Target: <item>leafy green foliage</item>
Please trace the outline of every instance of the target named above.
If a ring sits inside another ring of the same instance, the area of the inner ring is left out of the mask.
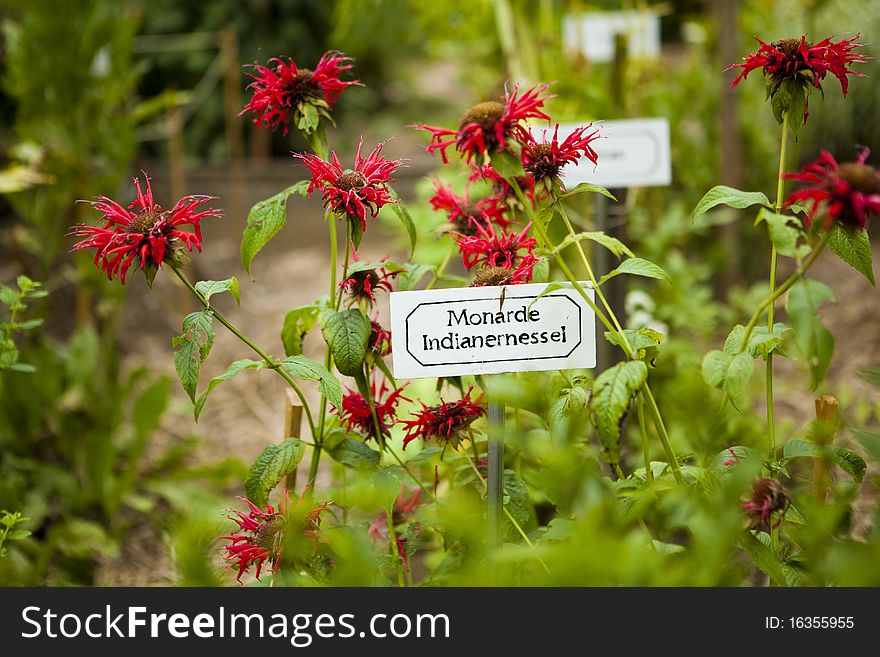
[[[27,332],[42,326],[44,320],[40,319],[21,320],[18,316],[28,310],[27,300],[45,298],[48,293],[42,289],[42,283],[33,281],[25,275],[19,275],[16,282],[18,290],[0,284],[0,304],[5,305],[9,314],[8,321],[0,322],[0,371],[5,370],[24,372],[35,372],[34,366],[19,361],[19,351],[13,338],[14,334]]]
[[[866,230],[848,230],[836,225],[832,230],[827,246],[844,261],[864,276],[872,285],[876,285],[873,272],[872,255],[870,241]]]
[[[834,295],[826,285],[818,281],[810,279],[802,279],[790,288],[786,308],[791,324],[795,332],[795,340],[807,360],[811,375],[811,387],[815,389],[825,377],[834,351],[834,338],[820,320],[818,314],[825,301],[834,300]]]
[[[734,355],[721,351],[715,350],[707,353],[702,362],[702,374],[704,382],[711,387],[722,390],[735,400],[738,400],[749,380],[754,368],[753,356],[747,352],[738,353]]]
[[[0,560],[8,555],[8,549],[3,545],[8,541],[21,541],[29,537],[32,532],[24,529],[15,529],[16,525],[27,523],[30,519],[21,515],[19,511],[11,512],[4,509],[1,513],[0,518],[0,551]]]
[[[319,304],[312,304],[296,308],[287,313],[282,326],[281,337],[286,356],[293,356],[302,354],[302,346],[305,336],[310,332],[317,322],[320,309]]]
[[[693,221],[718,205],[725,205],[729,207],[740,209],[756,205],[770,206],[769,200],[764,193],[743,191],[729,186],[717,185],[709,190],[698,203],[691,215]]]
[[[601,277],[598,282],[601,285],[608,280],[620,274],[627,274],[644,277],[663,280],[671,282],[669,275],[659,266],[642,258],[636,257],[630,257],[622,262],[619,266],[607,274]]]
[[[336,461],[355,470],[364,471],[376,470],[379,466],[381,459],[380,453],[366,445],[356,433],[340,430],[336,430],[329,434],[325,442],[325,448],[328,454]]]
[[[267,504],[269,494],[276,485],[289,474],[294,471],[305,453],[305,443],[296,438],[288,438],[280,443],[268,445],[260,454],[251,467],[245,482],[246,497],[255,504],[262,507]]]
[[[827,458],[833,461],[855,481],[860,483],[864,476],[867,466],[863,458],[851,450],[833,445],[825,446],[801,439],[791,439],[785,443],[783,450],[783,459],[788,460],[801,457],[816,458]]]
[[[370,322],[359,309],[354,308],[342,311],[325,310],[319,316],[319,321],[324,339],[330,348],[337,369],[344,375],[353,376],[360,372],[366,353],[371,327]]]
[[[286,203],[288,198],[294,194],[306,196],[309,180],[298,182],[275,195],[254,205],[248,215],[246,228],[242,237],[241,248],[241,257],[244,268],[249,274],[252,261],[257,254],[286,224],[287,216]]]
[[[209,309],[189,314],[183,319],[181,335],[172,339],[174,365],[181,383],[190,398],[194,402],[201,364],[207,357],[213,345],[215,335],[213,327],[213,314]]]
[[[414,252],[416,248],[418,236],[414,221],[409,211],[404,203],[398,197],[396,202],[390,206],[392,210],[398,218],[404,228],[409,238],[410,246],[410,255]]]
[[[558,253],[570,245],[586,240],[596,243],[604,247],[613,253],[618,258],[625,254],[630,258],[634,257],[633,252],[622,242],[616,238],[600,231],[591,231],[578,233],[574,235],[568,235],[549,253],[552,254]]]
[[[610,464],[615,465],[619,463],[622,424],[628,411],[632,399],[647,380],[647,367],[643,361],[628,361],[615,365],[598,376],[595,381],[590,405],[594,416],[594,422],[603,455]]]
[[[789,335],[793,334],[793,329],[782,323],[776,322],[772,330],[768,330],[766,326],[757,326],[752,329],[745,351],[755,358],[761,358],[766,360],[769,354],[780,352],[784,341]],[[746,326],[740,324],[734,327],[726,339],[723,348],[723,352],[735,357],[740,351],[745,335]]]
[[[643,327],[635,330],[631,329],[624,329],[623,334],[631,350],[633,350],[637,358],[646,362],[652,363],[659,353],[659,349],[663,339],[663,335],[649,327]],[[626,350],[626,347],[618,337],[613,333],[605,331],[604,336],[607,341]]]
[[[288,357],[279,364],[288,373],[294,377],[304,380],[317,382],[319,389],[326,399],[337,408],[341,408],[342,402],[342,390],[341,385],[336,377],[322,365],[302,355]]]
[[[562,199],[585,193],[598,193],[614,201],[618,200],[609,190],[604,187],[585,182],[581,182],[572,189],[566,191],[558,197]]]
[[[232,379],[243,371],[250,369],[260,369],[266,366],[265,361],[259,361],[248,359],[243,359],[231,363],[225,372],[211,379],[207,388],[198,398],[194,404],[194,418],[198,420],[209,395],[220,383]]]
[[[195,284],[196,290],[205,298],[206,302],[210,303],[210,298],[215,294],[225,292],[229,292],[240,306],[240,296],[238,280],[234,277],[217,281],[200,281]]]
[[[778,254],[793,258],[797,256],[797,242],[801,234],[800,230],[790,222],[797,221],[792,217],[774,212],[766,208],[762,208],[759,212],[755,223],[766,222],[770,241],[776,249]]]

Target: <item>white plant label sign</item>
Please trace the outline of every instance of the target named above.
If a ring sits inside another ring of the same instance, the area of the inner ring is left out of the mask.
[[[591,368],[596,366],[596,344],[595,313],[574,288],[564,287],[540,296],[548,287],[547,283],[534,284],[421,291],[395,292],[390,295],[393,348],[393,371],[396,378],[420,378],[512,372]],[[594,290],[585,288],[592,299]]]
[[[586,158],[582,158],[577,164],[564,166],[561,173],[566,187],[570,189],[583,181],[608,188],[619,188],[669,185],[672,179],[670,134],[668,121],[664,118],[644,118],[594,122],[593,128],[598,127],[603,138],[595,140],[591,144],[599,155],[599,163],[596,167]],[[561,124],[558,132],[560,142],[576,128],[584,124]]]

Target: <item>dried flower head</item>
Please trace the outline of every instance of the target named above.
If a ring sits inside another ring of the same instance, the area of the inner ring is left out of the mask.
[[[255,73],[250,74],[254,81],[248,87],[254,94],[241,113],[252,112],[256,115],[253,120],[258,127],[276,128],[280,126],[286,135],[291,124],[307,134],[313,132],[322,117],[332,122],[330,110],[346,87],[362,84],[358,81],[342,81],[340,75],[353,67],[353,60],[336,51],[329,51],[323,55],[314,70],[299,67],[288,57],[286,62],[280,58],[270,60],[270,67],[254,65]]]
[[[142,191],[139,180],[134,178],[138,196],[126,209],[116,202],[103,196],[89,204],[102,214],[103,226],[76,225],[68,234],[84,238],[75,244],[72,250],[95,248],[94,263],[112,279],[118,276],[121,283],[125,283],[128,270],[133,264],[141,268],[150,284],[158,269],[166,262],[176,265],[182,264],[184,248],[190,253],[194,248],[201,252],[202,239],[200,221],[206,217],[220,217],[223,213],[218,209],[197,209],[200,205],[216,197],[206,196],[188,196],[179,200],[171,210],[164,210],[154,201],[149,177],[144,172],[146,191]],[[184,225],[192,225],[193,231],[181,230]]]
[[[787,205],[798,202],[810,202],[806,220],[811,223],[821,213],[825,214],[824,228],[827,230],[835,223],[849,229],[865,229],[870,217],[880,214],[880,172],[865,163],[870,151],[865,147],[854,162],[840,164],[828,151],[822,150],[819,157],[795,174],[786,174],[787,178],[807,183],[809,187],[793,192],[786,200]]]
[[[446,148],[453,147],[470,162],[474,158],[480,163],[485,155],[508,150],[510,140],[522,142],[527,133],[522,123],[530,119],[543,119],[549,121],[549,116],[542,111],[544,104],[551,96],[543,95],[549,87],[545,84],[538,84],[520,95],[518,85],[512,93],[505,91],[503,102],[495,101],[487,101],[476,104],[465,112],[462,116],[457,130],[419,124],[412,127],[430,132],[431,138],[426,151],[430,152],[439,151],[444,163],[448,162]]]
[[[750,529],[769,532],[773,526],[778,526],[782,519],[781,515],[775,524],[771,524],[773,514],[779,512],[783,515],[790,504],[790,499],[785,489],[778,480],[767,478],[762,478],[754,482],[750,497],[742,506],[748,520]]]
[[[378,144],[365,158],[361,156],[363,141],[361,137],[358,146],[354,166],[351,170],[343,169],[335,152],[331,152],[331,161],[327,162],[310,153],[295,153],[294,157],[299,158],[310,171],[312,176],[307,192],[309,196],[316,188],[321,190],[325,206],[330,208],[339,215],[347,218],[351,221],[360,220],[360,231],[365,231],[367,214],[374,219],[383,205],[396,203],[387,183],[395,181],[391,176],[394,171],[402,165],[403,159],[388,160],[380,155],[384,144]]]
[[[391,354],[392,348],[391,331],[382,327],[375,318],[371,320],[371,331],[368,340],[368,352],[380,358]]]
[[[422,403],[422,410],[417,412],[413,413],[413,419],[401,421],[407,431],[403,441],[404,450],[413,439],[420,438],[426,440],[431,439],[448,444],[455,449],[463,439],[469,437],[470,425],[485,414],[486,410],[479,399],[473,400],[469,397],[473,391],[471,387],[460,400],[448,402],[441,399],[440,404],[429,407]]]
[[[393,290],[392,282],[395,277],[399,275],[401,271],[389,271],[385,266],[369,266],[365,268],[359,268],[355,265],[344,280],[340,284],[340,288],[347,294],[349,303],[354,304],[364,302],[371,306],[376,302],[376,291],[383,290],[389,292]],[[358,262],[358,257],[355,251],[353,255],[356,264]]]

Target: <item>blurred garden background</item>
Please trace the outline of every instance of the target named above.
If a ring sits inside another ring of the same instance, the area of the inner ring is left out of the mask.
[[[857,143],[880,155],[880,2],[765,0],[586,2],[575,0],[190,0],[1,0],[0,19],[0,282],[14,290],[21,274],[43,285],[11,321],[4,301],[2,322],[38,320],[5,332],[19,366],[0,369],[0,509],[22,513],[28,537],[6,543],[0,561],[0,583],[8,585],[228,585],[236,573],[223,569],[216,539],[230,529],[224,513],[235,504],[250,464],[267,444],[283,437],[287,396],[277,377],[242,376],[217,389],[198,424],[192,418],[192,405],[175,377],[169,343],[195,304],[173,277],[159,275],[151,290],[139,275],[122,287],[93,268],[90,254],[71,254],[70,226],[96,220],[85,200],[101,195],[130,200],[132,177],[146,170],[158,200],[197,194],[215,195],[225,217],[204,224],[205,250],[191,264],[195,279],[239,278],[241,308],[229,298],[216,300],[256,341],[281,354],[279,327],[287,311],[323,294],[329,265],[320,201],[290,198],[287,227],[244,272],[238,251],[248,212],[255,203],[308,176],[289,152],[307,148],[298,135],[258,130],[241,111],[248,98],[248,65],[284,55],[309,65],[331,48],[355,59],[354,76],[366,86],[349,90],[335,109],[329,140],[344,162],[352,159],[359,135],[370,145],[387,140],[385,156],[407,158],[395,185],[424,236],[446,221],[427,204],[439,165],[411,124],[456,125],[464,107],[502,94],[506,83],[552,82],[549,110],[558,121],[582,122],[641,117],[666,117],[671,129],[673,181],[668,187],[622,190],[609,210],[612,227],[635,251],[669,271],[673,285],[634,284],[648,294],[649,314],[668,334],[652,380],[675,442],[683,453],[710,454],[760,436],[762,394],[759,386],[742,402],[756,414],[716,415],[717,401],[700,377],[700,361],[767,292],[765,239],[748,214],[725,208],[693,223],[690,212],[707,189],[718,183],[774,194],[779,130],[757,81],[729,89],[736,72],[723,70],[757,48],[750,34],[769,40],[792,36],[865,35],[863,78],[853,78],[845,101],[837,91],[810,99],[810,120],[792,146],[789,170],[815,158],[822,147],[851,160]],[[876,287],[830,253],[816,265],[815,278],[833,285],[837,301],[823,310],[823,322],[839,340],[826,374],[816,390],[804,365],[779,358],[777,392],[780,433],[795,432],[815,417],[814,398],[833,393],[848,424],[870,433],[880,420],[877,392],[857,372],[880,366],[880,314]],[[822,554],[824,572],[839,582],[880,584],[880,560],[872,516],[877,508],[876,462],[870,462],[847,519],[847,531],[869,548]],[[591,59],[577,27],[583,15],[629,11],[633,25],[659,26],[657,52],[621,30],[607,58]],[[408,243],[394,218],[381,216],[361,251],[362,260],[406,259]],[[623,561],[603,575],[595,564],[578,583],[661,583]],[[242,352],[232,336],[220,333],[202,377],[215,377]],[[628,557],[595,523],[595,530],[581,547],[622,561]],[[437,264],[444,255],[437,239],[422,238],[412,260]],[[537,527],[550,502],[536,485],[528,495]],[[662,583],[730,584],[721,576],[695,581],[678,572]],[[327,461],[315,486],[329,485],[340,465]],[[597,206],[585,199],[575,210],[589,225]],[[305,355],[321,360],[318,341],[305,344]],[[366,583],[353,575],[336,583]],[[841,441],[864,453],[845,433]],[[413,385],[410,396],[432,389]]]

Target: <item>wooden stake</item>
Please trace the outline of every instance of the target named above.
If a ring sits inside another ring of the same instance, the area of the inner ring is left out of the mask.
[[[303,411],[303,407],[299,405],[298,400],[291,389],[286,389],[287,397],[285,404],[285,420],[282,440],[289,438],[300,438]],[[286,487],[289,492],[295,491],[297,478],[297,468],[287,475],[286,480]]]
[[[815,400],[817,423],[815,442],[823,448],[829,448],[833,443],[838,423],[839,403],[835,396],[825,395]],[[819,458],[814,459],[813,475],[815,495],[820,502],[825,503],[830,482],[829,467],[830,456],[824,454]]]

